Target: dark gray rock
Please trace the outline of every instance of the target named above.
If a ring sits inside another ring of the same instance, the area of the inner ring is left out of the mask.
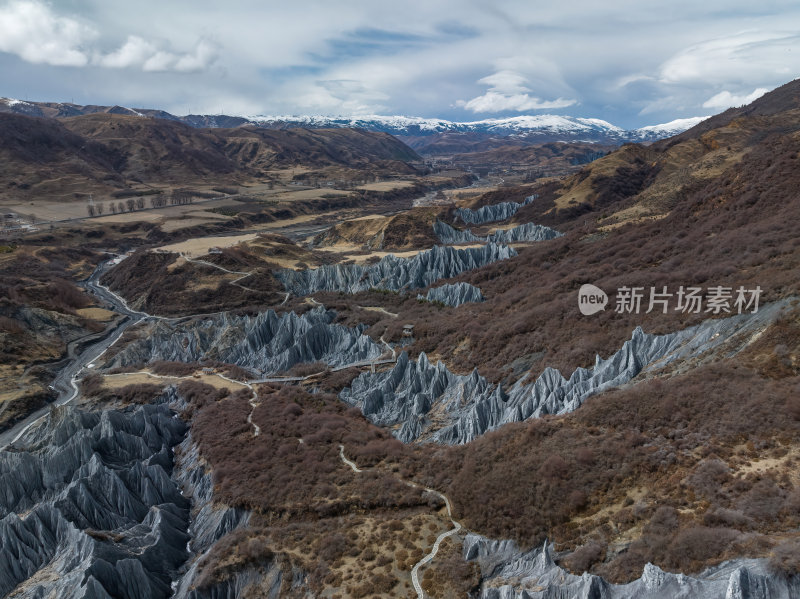
[[[416,361],[410,360],[406,352],[401,352],[393,369],[383,372],[362,374],[340,393],[340,399],[359,408],[375,424],[388,427],[400,426],[393,434],[403,442],[410,442],[420,437],[430,424],[427,416],[435,404],[447,415],[457,411],[461,403],[479,403],[500,390],[480,376],[476,369],[469,377],[452,374],[443,363],[431,364],[423,352]]]
[[[667,367],[679,371],[695,364],[705,356],[715,354],[731,355],[748,343],[756,333],[778,317],[787,300],[762,307],[756,314],[744,314],[722,319],[708,320],[696,326],[666,335],[645,334],[638,326],[622,348],[605,360],[597,356],[593,368],[577,368],[567,380],[556,369],[548,368],[531,384],[523,377],[507,391],[490,383],[475,371],[467,376],[452,374],[443,363],[431,364],[423,353],[413,362],[404,352],[390,371],[362,374],[339,394],[342,400],[361,409],[370,420],[379,425],[397,427],[394,433],[403,442],[420,440],[460,445],[502,425],[548,414],[563,414],[575,410],[590,396],[625,384],[641,374]],[[432,411],[437,415],[435,422],[428,416]]]
[[[283,269],[275,274],[291,294],[301,296],[319,291],[339,291],[347,293],[355,293],[373,288],[396,291],[427,287],[438,280],[455,276],[466,271],[518,255],[511,247],[490,243],[482,247],[457,249],[445,246],[438,246],[409,258],[399,258],[393,255],[386,256],[374,264],[365,266],[352,264],[324,265],[316,269],[300,270]]]
[[[332,324],[335,314],[320,307],[299,316],[293,312],[280,315],[270,310],[254,317],[230,315],[226,312],[211,318],[177,324],[161,321],[154,323],[149,334],[130,344],[110,361],[108,367],[123,366],[160,360],[194,362],[205,360],[216,360],[237,365],[263,375],[286,370],[299,363],[322,362],[334,366],[374,359],[381,355],[381,347],[363,333],[364,327],[353,328]]]
[[[476,235],[469,229],[459,230],[441,221],[434,222],[434,232],[441,241],[446,244],[455,244],[480,242],[506,244],[511,243],[544,241],[563,236],[560,232],[545,226],[528,223],[505,230],[498,230],[482,238]]]
[[[479,288],[464,282],[453,284],[446,284],[429,290],[425,296],[418,294],[417,299],[432,302],[439,302],[454,307],[467,303],[483,302],[484,298]]]
[[[563,236],[563,234],[551,228],[542,225],[538,225],[531,223],[527,223],[505,230],[500,229],[489,235],[487,239],[497,243],[505,243],[528,242],[543,241],[557,238]]]
[[[43,424],[28,431],[11,449],[0,453],[0,596],[51,597],[116,597],[139,599],[171,596],[170,582],[187,555],[189,504],[171,479],[172,449],[185,435],[185,426],[165,405],[149,405],[121,411],[85,412],[69,407],[54,408]]]
[[[788,578],[776,575],[768,570],[766,560],[744,559],[733,560],[708,569],[695,577],[665,572],[653,564],[646,565],[640,578],[630,583],[618,585],[609,583],[600,577],[586,573],[580,576],[570,574],[555,564],[551,545],[547,544],[524,553],[511,541],[493,541],[475,534],[467,534],[463,544],[463,555],[466,560],[475,562],[481,567],[482,581],[478,597],[482,599],[544,599],[559,598],[594,599],[789,599],[800,596],[800,577]]]
[[[476,210],[465,208],[459,208],[455,210],[455,216],[466,224],[472,224],[476,225],[505,220],[509,219],[517,213],[520,208],[531,203],[537,196],[533,195],[525,198],[522,203],[510,202],[506,202],[482,207]]]

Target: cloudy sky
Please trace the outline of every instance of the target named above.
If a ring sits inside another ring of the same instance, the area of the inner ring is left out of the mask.
[[[0,96],[23,99],[160,108],[176,113],[367,115],[398,114],[463,120],[545,113],[601,118],[623,127],[650,125],[684,117],[707,115],[744,103],[800,75],[800,2],[680,1],[663,2],[621,1],[406,0],[402,3],[379,0],[246,0],[226,3],[206,0],[139,0],[132,2],[101,0],[0,0]]]

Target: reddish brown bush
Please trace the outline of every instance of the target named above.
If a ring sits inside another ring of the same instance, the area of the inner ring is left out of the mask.
[[[575,574],[581,574],[589,571],[592,566],[597,563],[604,560],[606,552],[606,544],[593,540],[579,547],[562,561],[562,565]]]
[[[792,539],[784,542],[774,548],[770,557],[769,564],[772,570],[778,573],[788,577],[796,576],[800,574],[800,540],[796,539]]]

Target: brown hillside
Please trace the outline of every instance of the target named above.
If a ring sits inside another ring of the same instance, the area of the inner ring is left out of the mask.
[[[266,176],[265,169],[299,166],[316,169],[331,167],[385,174],[413,174],[417,172],[405,162],[420,159],[412,150],[388,134],[346,129],[308,131],[300,129],[284,131],[249,128],[225,129],[199,129],[174,121],[121,114],[112,111],[63,118],[59,120],[0,113],[0,155],[4,164],[0,169],[0,186],[8,198],[19,199],[53,197],[67,200],[82,197],[91,192],[106,193],[136,185],[195,185],[199,183],[236,184]]]

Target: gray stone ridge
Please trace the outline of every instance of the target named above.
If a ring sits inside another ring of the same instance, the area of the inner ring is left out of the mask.
[[[479,288],[464,282],[453,284],[445,284],[435,288],[430,289],[425,295],[418,294],[416,299],[431,302],[439,302],[453,307],[457,307],[465,303],[472,303],[483,302],[484,298]]]
[[[513,541],[496,541],[471,533],[466,536],[463,545],[463,555],[466,560],[477,562],[482,572],[481,588],[477,595],[480,599],[549,599],[558,597],[588,599],[792,599],[800,596],[800,577],[786,578],[768,571],[766,560],[748,559],[736,559],[708,569],[695,577],[665,572],[653,564],[646,565],[640,578],[626,584],[611,584],[598,576],[586,573],[580,576],[568,573],[555,563],[551,544],[546,544],[527,552],[521,551]]]
[[[738,351],[778,316],[788,299],[762,307],[756,314],[742,314],[723,319],[709,319],[698,325],[666,335],[646,334],[639,326],[618,351],[605,360],[597,356],[593,368],[577,368],[567,380],[558,370],[546,368],[532,384],[524,376],[507,391],[490,383],[475,370],[469,375],[455,375],[442,363],[432,364],[423,352],[415,362],[402,352],[392,370],[374,373],[363,373],[339,394],[342,400],[360,409],[375,424],[394,428],[394,435],[403,442],[432,441],[448,444],[462,444],[503,425],[549,414],[563,414],[575,410],[590,396],[625,384],[641,373],[651,373],[668,366],[678,371],[714,354],[729,355]]]
[[[499,229],[485,237],[480,237],[474,234],[470,229],[458,230],[446,223],[438,220],[433,224],[434,232],[442,243],[449,244],[474,243],[478,242],[485,243],[498,243],[505,244],[512,243],[544,241],[563,236],[560,232],[546,226],[527,223],[505,230]]]
[[[485,223],[506,220],[510,218],[516,214],[520,208],[529,204],[536,199],[537,195],[532,195],[525,198],[523,202],[519,203],[515,202],[505,202],[493,205],[484,206],[478,209],[474,210],[467,208],[459,208],[455,210],[455,216],[466,224],[480,225]]]
[[[28,431],[11,451],[0,452],[0,588],[0,596],[41,597],[104,599],[115,597],[126,599],[165,599],[172,595],[171,583],[187,557],[188,528],[190,504],[171,477],[174,463],[172,448],[183,439],[187,427],[164,405],[145,405],[130,409],[87,413],[68,406],[52,410],[43,424]]]
[[[453,277],[463,272],[516,256],[517,252],[511,247],[490,243],[482,247],[456,249],[448,246],[437,246],[408,258],[400,258],[389,254],[373,265],[344,264],[324,265],[318,268],[302,270],[282,269],[275,274],[289,293],[299,296],[307,295],[320,291],[336,291],[348,293],[355,293],[373,288],[394,291],[427,287],[438,280]]]
[[[134,341],[110,360],[108,367],[126,366],[161,360],[187,362],[214,360],[237,365],[261,375],[284,371],[299,363],[323,362],[334,367],[377,358],[381,355],[381,347],[363,333],[365,326],[352,328],[332,323],[335,313],[320,306],[301,315],[291,312],[280,315],[271,310],[253,316],[237,316],[225,313],[197,321],[190,321],[177,324],[161,321],[154,323],[149,333]]]

